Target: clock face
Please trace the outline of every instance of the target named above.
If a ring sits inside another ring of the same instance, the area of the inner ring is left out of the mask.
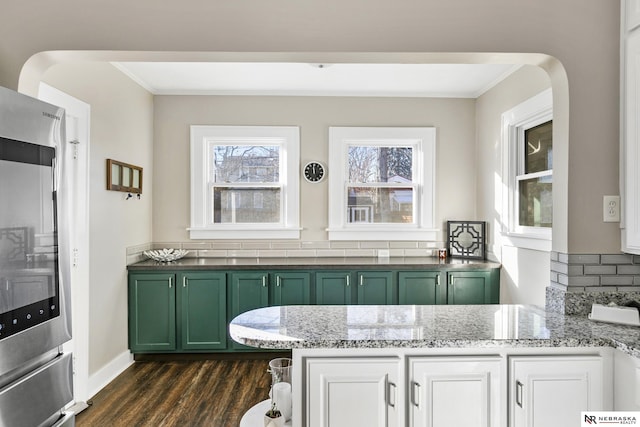
[[[316,183],[321,182],[325,175],[325,168],[321,163],[317,162],[310,162],[305,165],[304,170],[304,175],[305,179],[309,182]]]

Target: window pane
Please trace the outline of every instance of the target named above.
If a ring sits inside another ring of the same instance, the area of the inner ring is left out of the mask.
[[[274,182],[279,182],[279,172],[280,150],[280,146],[262,146],[242,145],[238,146],[226,145],[216,145],[214,148],[214,175],[213,180],[218,183],[249,182],[265,183]]]
[[[280,206],[281,190],[277,188],[243,188],[213,187],[213,201],[214,223],[280,223]]]
[[[347,219],[348,223],[413,223],[413,209],[414,199],[413,188],[409,187],[399,188],[379,188],[357,187],[348,187]]]
[[[552,121],[550,121],[529,129],[525,130],[525,174],[538,172],[553,169],[552,154]]]
[[[412,182],[412,170],[413,166],[412,147],[384,147],[362,146],[349,146],[348,159],[348,168],[349,182],[358,183],[382,183],[389,182],[408,183]]]
[[[519,190],[520,210],[519,221],[521,226],[542,227],[552,227],[552,177],[537,178],[522,180],[519,183]]]

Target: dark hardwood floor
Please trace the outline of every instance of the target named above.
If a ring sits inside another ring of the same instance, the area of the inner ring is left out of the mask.
[[[267,372],[269,359],[287,355],[267,354],[253,356],[247,355],[215,360],[170,360],[154,359],[137,361],[95,396],[90,407],[79,413],[75,421],[78,427],[159,426],[204,427],[237,427],[244,413],[255,404],[267,398],[272,376]]]

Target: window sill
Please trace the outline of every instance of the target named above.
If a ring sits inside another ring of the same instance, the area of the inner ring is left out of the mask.
[[[356,230],[350,229],[327,229],[329,240],[340,241],[350,240],[371,241],[383,240],[394,241],[418,240],[431,241],[437,241],[437,229],[426,229],[388,230],[390,229],[383,230],[373,227],[363,227]]]
[[[552,241],[550,235],[521,234],[511,233],[502,233],[502,237],[503,245],[516,247],[526,249],[549,252],[552,250]]]
[[[237,228],[215,229],[197,228],[188,228],[191,239],[266,239],[299,239],[301,228]]]

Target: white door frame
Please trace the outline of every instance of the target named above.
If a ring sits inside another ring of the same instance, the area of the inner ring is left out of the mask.
[[[70,269],[71,299],[72,340],[65,345],[65,351],[73,352],[74,370],[73,380],[74,390],[74,398],[76,405],[85,406],[89,397],[89,251],[89,155],[90,105],[46,84],[41,82],[39,89],[39,99],[66,109],[66,142],[74,146],[66,150],[65,166],[66,173],[73,174],[70,180],[71,220],[74,225],[70,231],[70,238],[72,254],[72,265]]]

